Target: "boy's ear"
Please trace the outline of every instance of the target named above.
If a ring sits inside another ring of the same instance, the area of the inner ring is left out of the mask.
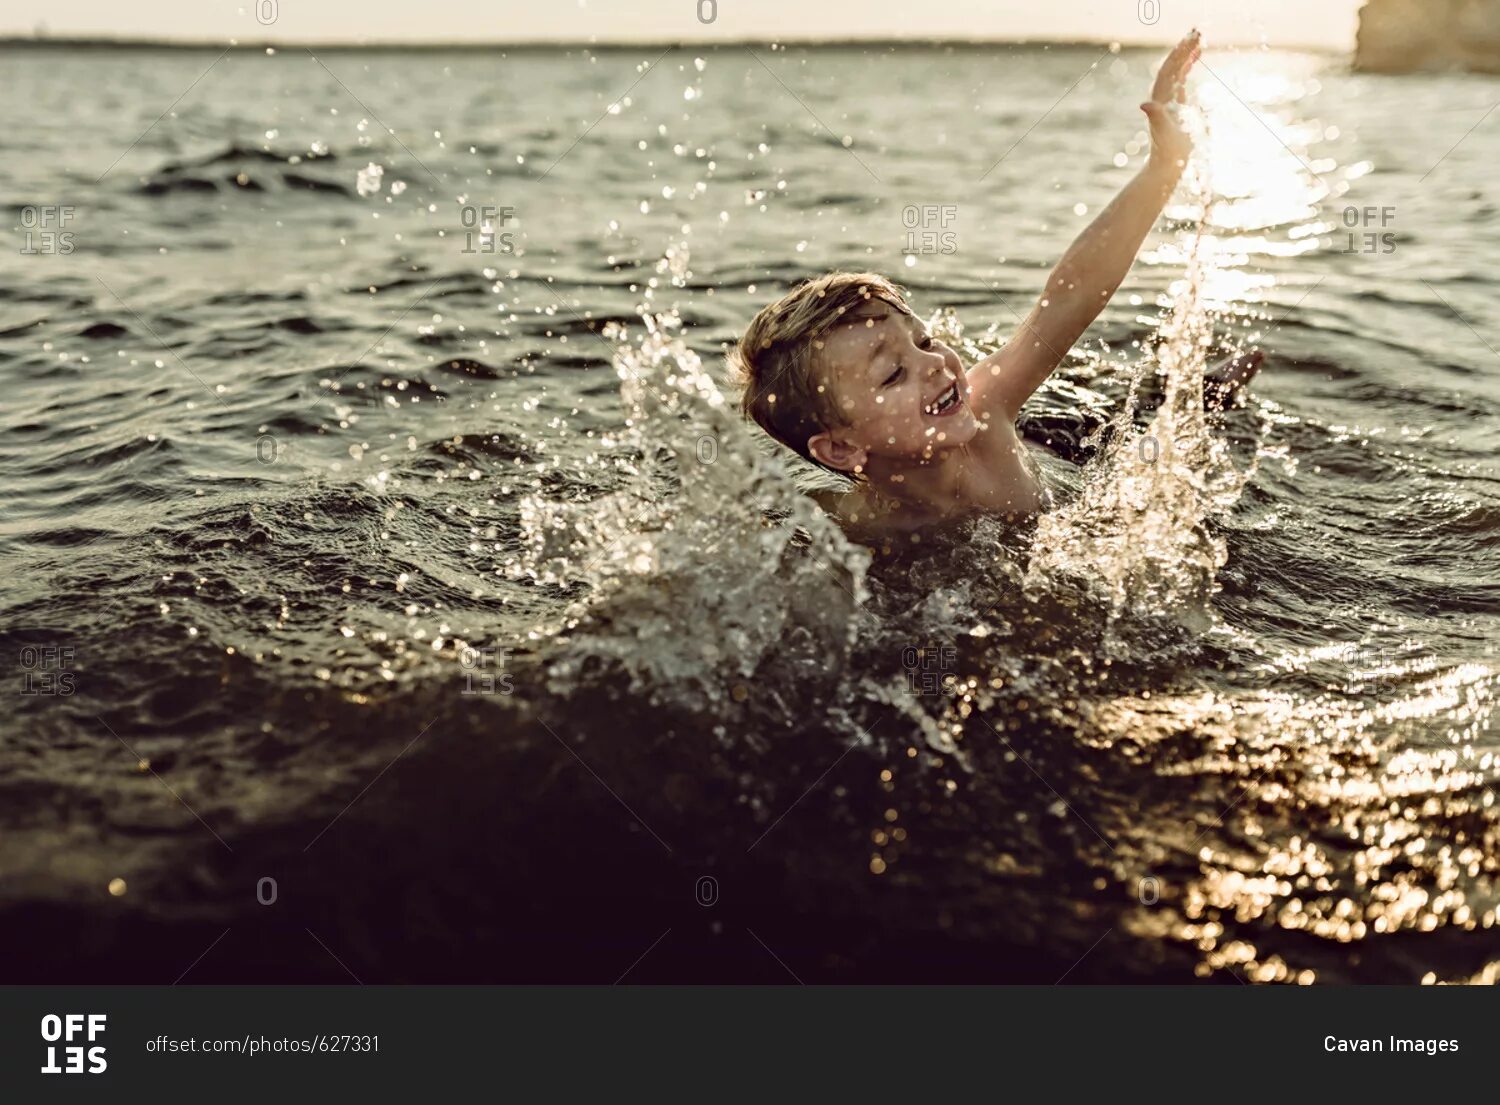
[[[864,465],[867,459],[867,451],[862,447],[841,440],[830,433],[825,431],[811,437],[808,441],[808,450],[811,456],[822,463],[841,471],[853,473]]]

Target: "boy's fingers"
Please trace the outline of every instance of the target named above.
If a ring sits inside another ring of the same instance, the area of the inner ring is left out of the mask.
[[[1201,34],[1195,29],[1181,39],[1169,52],[1159,69],[1151,94],[1152,100],[1162,102],[1186,102],[1186,78],[1188,72],[1201,53]]]
[[[1185,99],[1186,79],[1188,72],[1198,56],[1196,52],[1172,64],[1164,65],[1158,76],[1153,92],[1153,98],[1160,100],[1176,100],[1180,102]]]
[[[1201,52],[1201,38],[1198,32],[1194,31],[1180,41],[1171,53],[1170,58],[1179,68],[1186,68],[1195,60]]]
[[[1169,58],[1180,58],[1192,50],[1196,50],[1201,40],[1197,31],[1193,31],[1181,39],[1172,49],[1169,54]]]
[[[1196,53],[1169,56],[1159,70],[1153,91],[1160,94],[1179,87],[1183,82],[1189,69],[1197,57]]]

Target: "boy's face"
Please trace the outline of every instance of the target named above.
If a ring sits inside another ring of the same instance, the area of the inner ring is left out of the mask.
[[[930,337],[920,321],[882,300],[872,300],[851,313],[851,321],[842,323],[825,337],[817,358],[821,380],[844,425],[813,437],[808,444],[815,457],[847,472],[867,465],[872,457],[918,463],[971,441],[980,427],[968,403],[968,385],[962,362],[952,349]]]

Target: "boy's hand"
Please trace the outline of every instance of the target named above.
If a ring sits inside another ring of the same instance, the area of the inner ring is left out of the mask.
[[[1072,244],[1049,276],[1044,290],[1013,341],[975,366],[969,375],[971,407],[984,418],[996,415],[1013,421],[1026,400],[1057,366],[1064,354],[1093,322],[1122,282],[1142,244],[1171,195],[1191,153],[1192,141],[1174,111],[1184,99],[1184,81],[1199,53],[1199,35],[1193,31],[1170,51],[1157,74],[1151,100],[1141,105],[1149,120],[1152,147],[1146,169],[1134,175],[1116,196]]]
[[[1192,141],[1176,114],[1175,105],[1185,103],[1185,82],[1187,74],[1200,55],[1200,34],[1195,29],[1182,39],[1169,53],[1158,71],[1151,94],[1151,100],[1140,105],[1149,120],[1151,143],[1150,163],[1179,171],[1186,163],[1192,149]]]

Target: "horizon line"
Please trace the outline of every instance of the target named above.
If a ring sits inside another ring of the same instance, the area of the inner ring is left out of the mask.
[[[1169,47],[1171,40],[1127,40],[1114,37],[1063,39],[999,36],[957,37],[941,35],[926,37],[873,35],[835,37],[753,37],[687,40],[651,38],[592,41],[584,39],[460,40],[292,41],[227,39],[230,48],[261,50],[303,49],[325,51],[393,50],[474,52],[498,49],[564,49],[577,48],[610,50],[763,46],[802,46],[847,47],[853,46],[948,47],[1022,46],[1031,48],[1070,47],[1145,49]],[[224,47],[226,39],[159,38],[101,35],[0,34],[0,48],[149,49],[210,50]],[[1236,48],[1253,47],[1333,55],[1352,55],[1352,51],[1326,44],[1240,42],[1228,41],[1218,45]]]

